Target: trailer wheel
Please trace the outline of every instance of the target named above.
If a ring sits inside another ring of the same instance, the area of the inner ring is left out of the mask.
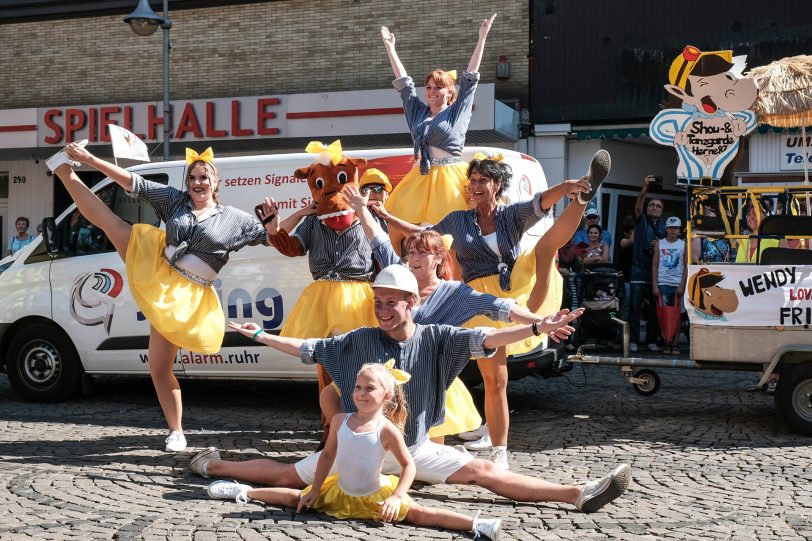
[[[644,380],[642,383],[634,383],[632,386],[637,393],[643,396],[650,396],[655,394],[659,390],[660,384],[660,377],[654,370],[648,369],[642,369],[634,372],[634,377]]]
[[[57,402],[71,397],[80,390],[82,369],[78,355],[72,343],[65,333],[55,326],[40,323],[21,329],[11,341],[6,362],[6,368],[10,384],[19,395],[26,400],[40,402]]]
[[[776,387],[775,401],[779,414],[794,432],[804,435],[812,435],[812,364],[798,364],[782,371]]]

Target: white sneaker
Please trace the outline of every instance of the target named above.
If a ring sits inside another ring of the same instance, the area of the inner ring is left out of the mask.
[[[476,451],[481,450],[486,450],[492,448],[492,443],[489,434],[485,433],[482,437],[477,440],[473,441],[469,441],[463,444],[465,448]]]
[[[209,462],[213,460],[219,460],[221,459],[219,451],[215,447],[210,447],[193,456],[189,465],[191,470],[195,473],[205,478],[208,478],[206,467]]]
[[[507,471],[509,470],[508,458],[508,454],[505,448],[494,448],[488,460],[494,463],[496,467],[502,470]]]
[[[187,446],[187,442],[183,433],[178,431],[172,431],[165,441],[165,450],[168,452],[180,452],[185,450]]]
[[[48,158],[45,162],[47,167],[53,172],[54,172],[56,168],[63,164],[68,164],[74,167],[81,165],[80,163],[70,160],[70,159],[64,149],[63,149]],[[86,138],[77,142],[77,145],[83,147],[87,145],[88,141]]]
[[[498,541],[501,528],[501,519],[497,518],[493,519],[478,519],[479,513],[477,515],[474,519],[473,529],[475,536],[475,540],[481,537],[485,537],[493,541]]]
[[[488,434],[487,424],[483,424],[475,430],[460,433],[458,436],[461,439],[467,441],[473,441],[479,439],[483,436]]]
[[[576,507],[581,511],[585,513],[590,513],[595,512],[621,495],[626,491],[631,480],[630,466],[627,464],[621,464],[612,471],[609,475],[594,481],[587,482],[582,490],[581,494],[575,502]]]
[[[638,345],[635,343],[631,343],[629,348],[630,352],[634,353],[638,352]]]
[[[247,495],[247,491],[252,489],[252,486],[241,484],[235,481],[218,480],[210,484],[207,488],[207,492],[210,497],[217,499],[221,499],[228,500],[233,499],[238,503],[244,504],[248,503],[249,499]]]
[[[660,347],[655,343],[650,343],[652,344],[648,344],[647,347],[650,352],[658,352],[660,351]]]

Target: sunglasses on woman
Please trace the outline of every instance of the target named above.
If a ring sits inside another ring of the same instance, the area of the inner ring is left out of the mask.
[[[372,190],[376,194],[382,193],[385,189],[383,185],[372,184],[366,185],[360,188],[360,193],[365,194]]]

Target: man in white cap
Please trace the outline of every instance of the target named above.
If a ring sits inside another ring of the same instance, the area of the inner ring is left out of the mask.
[[[655,239],[652,256],[652,293],[659,302],[660,296],[664,305],[672,306],[679,302],[685,291],[687,276],[687,262],[685,241],[679,238],[681,227],[681,221],[678,217],[672,216],[665,221],[666,239]],[[664,354],[679,354],[674,341],[664,344]]]
[[[601,244],[606,244],[609,248],[610,259],[612,252],[612,236],[607,229],[604,228],[600,222],[600,215],[597,209],[593,206],[588,208],[585,212],[584,218],[585,220],[585,227],[577,231],[573,237],[572,244],[576,246],[580,243],[589,244],[588,232],[588,228],[593,225],[597,225],[603,228],[600,239]]]
[[[609,475],[582,485],[561,485],[497,468],[491,461],[477,459],[454,448],[430,442],[427,429],[443,421],[446,389],[471,358],[482,358],[492,356],[496,348],[541,333],[569,334],[573,329],[567,325],[575,316],[565,310],[529,325],[520,325],[499,329],[486,328],[466,329],[443,325],[418,325],[413,322],[411,311],[420,301],[417,279],[405,266],[393,265],[381,270],[373,285],[375,311],[380,327],[359,329],[332,338],[303,340],[264,333],[259,325],[229,323],[229,327],[276,349],[301,358],[304,363],[319,363],[329,372],[342,392],[342,407],[347,413],[356,410],[351,400],[356,375],[363,363],[395,360],[395,367],[408,372],[413,376],[403,389],[410,410],[404,436],[416,466],[416,479],[428,483],[476,484],[507,498],[518,501],[555,501],[569,503],[584,512],[594,512],[619,496],[626,490],[631,478],[630,468],[626,463],[616,467]],[[226,477],[263,485],[302,488],[313,482],[319,454],[314,454],[294,464],[284,464],[268,459],[236,462],[221,460],[218,452],[211,447],[192,458],[190,468],[203,476]],[[384,464],[383,473],[400,472],[399,467],[390,454]]]

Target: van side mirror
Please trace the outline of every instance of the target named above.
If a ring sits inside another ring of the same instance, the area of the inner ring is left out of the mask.
[[[59,245],[58,240],[56,237],[56,223],[54,217],[48,217],[43,219],[42,224],[42,231],[44,246],[49,254],[54,254],[59,251]]]

